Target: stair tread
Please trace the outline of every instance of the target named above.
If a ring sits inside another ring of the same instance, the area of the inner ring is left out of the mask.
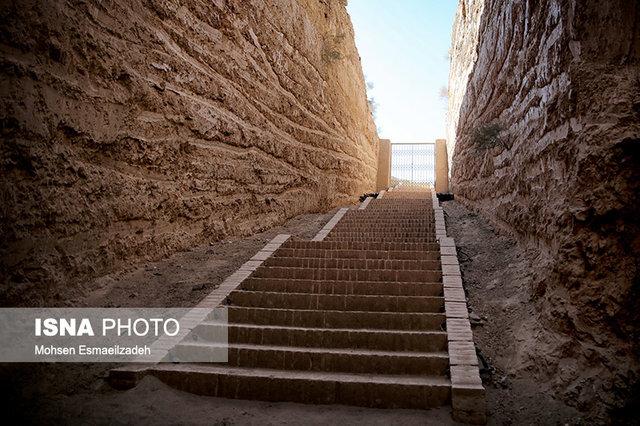
[[[334,280],[326,279],[316,280],[304,278],[285,278],[263,277],[259,277],[251,276],[244,281],[244,283],[254,281],[252,280],[267,281],[284,281],[299,282],[312,281],[315,283],[353,283],[354,285],[376,284],[383,283],[387,285],[442,285],[442,282],[435,281],[431,282],[421,281],[417,282],[405,281],[359,281],[355,282],[351,280]]]
[[[347,297],[352,298],[403,298],[412,300],[421,299],[438,299],[443,300],[444,296],[411,296],[379,294],[324,294],[318,293],[296,292],[288,292],[284,291],[280,292],[265,291],[247,290],[239,288],[230,293],[230,297],[234,293],[259,294],[267,296],[270,295],[277,295],[306,296],[308,297],[319,296]]]
[[[303,269],[326,270],[358,270],[381,271],[392,271],[415,272],[438,272],[441,270],[439,268],[433,269],[411,269],[379,268],[367,268],[365,264],[362,268],[344,268],[334,267],[328,268],[321,266],[275,266],[263,264],[258,269]]]
[[[415,386],[436,386],[451,387],[450,379],[444,376],[432,375],[390,375],[316,371],[292,370],[282,370],[258,368],[237,367],[203,364],[174,364],[165,363],[154,366],[152,370],[210,374],[222,374],[260,378],[276,378],[306,380],[382,384],[393,384]]]
[[[448,359],[448,355],[447,351],[394,351],[371,349],[349,348],[317,347],[284,346],[282,345],[266,345],[239,343],[234,343],[222,344],[217,342],[199,341],[183,341],[176,346],[215,347],[224,347],[242,349],[281,351],[308,353],[325,353],[349,355],[380,356],[391,356],[444,358]]]
[[[205,325],[218,326],[225,325],[237,327],[252,328],[281,330],[302,331],[325,331],[330,332],[369,333],[381,333],[388,334],[390,333],[404,335],[418,335],[422,334],[435,335],[447,335],[446,331],[428,330],[405,330],[364,328],[360,329],[352,328],[337,328],[315,327],[303,327],[274,325],[261,325],[246,323],[223,323],[211,321],[205,321],[199,324]]]
[[[364,314],[381,315],[434,315],[443,316],[444,312],[434,312],[392,311],[391,312],[385,311],[370,311],[348,310],[338,310],[316,309],[295,309],[283,308],[261,307],[247,306],[227,305],[227,309],[253,309],[287,311],[321,312],[329,313],[330,312],[342,313],[351,315],[360,313]]]

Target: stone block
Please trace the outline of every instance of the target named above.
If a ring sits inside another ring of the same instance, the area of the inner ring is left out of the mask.
[[[444,288],[445,287],[449,287],[462,288],[462,280],[460,276],[456,276],[451,275],[447,276],[443,276],[442,279]]]
[[[441,255],[452,255],[457,256],[457,252],[455,247],[440,247],[440,251]]]
[[[270,257],[273,252],[271,251],[267,251],[263,250],[261,251],[260,251],[249,260],[252,260],[263,261]]]
[[[452,400],[453,419],[457,421],[472,424],[486,424],[486,401],[485,390],[481,384],[477,385],[452,385],[452,392],[451,396]]]
[[[448,345],[449,358],[451,366],[464,365],[478,366],[478,361],[474,343],[471,341],[450,341]]]
[[[458,265],[458,260],[456,255],[443,255],[441,258],[441,264],[444,265]]]
[[[447,318],[468,318],[468,312],[467,308],[466,303],[462,302],[449,302],[445,301],[445,313]]]
[[[443,292],[444,290],[444,297],[445,301],[456,302],[466,302],[466,297],[464,291],[461,287],[444,287]]]
[[[441,247],[455,247],[455,242],[453,238],[441,238],[439,242]]]
[[[460,270],[459,265],[456,264],[452,265],[447,264],[443,264],[442,267],[442,272],[443,276],[460,276],[461,274]]]

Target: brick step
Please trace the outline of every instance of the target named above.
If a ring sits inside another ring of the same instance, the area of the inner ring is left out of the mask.
[[[372,207],[391,209],[397,209],[404,210],[411,209],[432,208],[432,201],[425,199],[406,199],[399,203],[397,200],[386,200],[375,199],[371,200],[367,208]],[[358,209],[354,209],[354,211],[358,211]]]
[[[435,223],[435,218],[431,218],[425,217],[424,220],[418,221],[412,221],[406,220],[395,222],[390,220],[386,221],[380,218],[355,218],[352,220],[345,220],[344,222],[340,221],[338,226],[345,224],[354,225],[359,225],[373,227],[400,227],[420,225],[427,225]]]
[[[384,216],[385,213],[393,214],[402,219],[409,219],[422,217],[422,215],[429,215],[434,213],[436,211],[431,207],[424,206],[419,208],[410,208],[406,209],[396,208],[384,208],[376,207],[375,204],[370,204],[365,210],[349,210],[344,216],[349,218],[358,217],[369,217]],[[389,218],[389,216],[384,217]]]
[[[399,203],[397,200],[392,200],[390,199],[386,201],[383,199],[381,200],[371,200],[369,206],[373,207],[389,209],[410,210],[412,209],[431,208],[432,204],[431,200],[423,199],[406,199]]]
[[[352,237],[348,237],[332,236],[330,233],[325,239],[326,241],[345,242],[357,242],[380,243],[386,243],[384,242],[393,243],[432,243],[436,241],[434,237],[415,238],[409,237],[397,237],[399,238],[391,237],[387,238],[381,237],[372,238]]]
[[[358,349],[328,348],[310,348],[287,346],[275,346],[240,344],[228,344],[228,367],[257,368],[287,370],[329,372],[345,372],[359,374],[423,374],[437,376],[446,376],[448,367],[448,355],[446,351],[431,352],[401,351],[382,351]],[[207,342],[184,342],[177,345],[171,350],[171,354],[179,359],[207,359],[210,354],[218,354],[225,345]]]
[[[356,234],[380,234],[394,236],[394,235],[405,236],[423,236],[433,234],[435,231],[435,226],[407,227],[399,227],[395,226],[383,227],[376,226],[366,227],[347,225],[341,225],[333,228],[333,232],[349,233]]]
[[[427,219],[431,219],[435,217],[435,211],[432,210],[428,211],[412,212],[410,211],[405,213],[397,211],[375,211],[371,210],[369,211],[364,210],[356,212],[344,214],[343,220],[385,220],[396,219],[402,221],[406,220]]]
[[[274,258],[313,258],[336,259],[370,259],[413,260],[440,260],[440,251],[403,251],[395,250],[391,251],[387,250],[336,250],[314,249],[298,249],[280,248],[271,256]]]
[[[207,341],[217,341],[226,328],[229,343],[252,344],[260,344],[278,346],[341,348],[353,348],[391,351],[395,350],[424,352],[447,351],[447,333],[442,331],[412,331],[344,328],[315,328],[272,326],[245,324],[223,324],[212,322],[202,322],[194,331],[200,339]]]
[[[371,206],[364,210],[358,210],[345,214],[343,218],[351,220],[356,219],[378,219],[389,220],[395,218],[402,220],[423,220],[432,218],[435,214],[435,210],[431,209],[420,209],[419,211],[409,210],[395,210],[377,209]]]
[[[400,220],[388,219],[371,219],[354,217],[352,218],[344,218],[337,224],[339,225],[343,224],[362,225],[383,225],[396,226],[419,225],[424,225],[433,223],[435,217],[430,217],[407,219]]]
[[[358,282],[348,281],[333,281],[257,278],[250,277],[244,280],[240,287],[244,290],[255,291],[328,294],[347,294],[380,295],[419,296],[441,296],[443,292],[442,283],[416,283],[402,282],[362,281]]]
[[[421,409],[437,407],[448,404],[451,396],[451,381],[444,377],[420,375],[372,375],[282,370],[235,368],[213,365],[173,364],[158,364],[148,370],[147,374],[151,374],[167,384],[180,390],[202,395],[227,398],[273,401],[284,401],[311,404],[339,404],[378,408],[402,408]],[[117,370],[112,370],[109,381],[117,387],[119,382],[127,386],[137,371],[124,367]]]
[[[441,331],[444,325],[445,317],[444,313],[409,313],[387,312],[340,311],[320,310],[301,310],[246,307],[232,306],[227,307],[229,323],[245,323],[261,325],[272,325],[306,327],[323,328],[346,328],[369,329],[402,330],[433,331]]]
[[[323,269],[313,268],[290,268],[262,266],[253,272],[252,276],[259,278],[281,278],[319,280],[335,280],[368,281],[405,282],[423,282],[428,283],[439,282],[442,275],[440,271],[413,270],[364,269],[343,269],[327,268]]]
[[[290,239],[283,244],[280,248],[307,248],[331,250],[372,250],[395,251],[416,251],[420,252],[427,251],[439,251],[440,248],[438,243],[434,242],[429,243],[425,242],[417,243],[398,243],[382,242],[378,243],[366,242],[351,242],[309,241]]]
[[[431,231],[435,228],[435,224],[411,225],[398,225],[390,224],[387,226],[383,226],[379,224],[365,224],[345,223],[336,225],[333,229],[351,230],[361,232],[376,232],[380,231],[389,232],[426,232]]]
[[[430,230],[418,231],[387,230],[381,229],[370,231],[361,231],[342,228],[334,229],[330,233],[330,235],[336,235],[342,237],[357,237],[380,238],[427,238],[435,235],[435,229]]]
[[[404,229],[408,227],[424,227],[433,226],[435,221],[433,220],[416,221],[412,222],[407,221],[400,223],[392,221],[387,221],[387,222],[375,220],[350,220],[348,221],[341,221],[335,226],[345,226],[347,225],[362,228],[395,228]]]
[[[369,231],[346,229],[335,229],[330,232],[329,235],[342,237],[343,238],[385,238],[400,239],[404,238],[423,239],[434,238],[436,234],[435,229],[415,232],[410,231],[386,230]]]
[[[342,259],[320,258],[290,257],[271,257],[264,261],[263,266],[286,267],[316,268],[345,269],[373,269],[424,270],[441,270],[440,260],[405,260],[383,259]]]
[[[436,296],[403,296],[381,295],[348,295],[340,294],[336,295],[326,294],[267,292],[235,290],[226,298],[229,305],[237,306],[288,309],[319,310],[361,311],[378,312],[442,312],[444,305],[444,298]]]
[[[390,212],[402,214],[409,215],[413,213],[417,215],[424,213],[428,213],[434,211],[433,207],[429,204],[421,203],[420,205],[400,207],[396,206],[388,205],[381,205],[377,203],[371,203],[363,210],[352,210],[350,215],[355,215],[359,214],[368,215],[384,212]]]
[[[357,225],[369,227],[402,227],[411,226],[422,225],[422,226],[431,224],[431,225],[435,222],[435,218],[431,218],[425,217],[423,221],[411,221],[405,220],[398,222],[390,221],[386,221],[380,218],[356,218],[338,222],[338,227],[346,224],[351,225]]]
[[[372,201],[365,209],[356,209],[350,210],[345,213],[345,216],[361,216],[372,215],[384,212],[390,212],[397,213],[409,216],[413,213],[418,214],[434,212],[433,205],[421,203],[420,205],[403,207],[388,205],[381,205]]]

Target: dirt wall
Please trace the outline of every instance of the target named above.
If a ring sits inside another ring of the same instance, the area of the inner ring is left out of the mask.
[[[0,300],[5,304],[40,304],[66,300],[80,282],[140,260],[157,259],[197,243],[261,231],[297,214],[328,209],[375,187],[378,140],[366,99],[363,76],[350,21],[343,1],[279,0],[154,0],[65,2],[57,1],[2,2],[0,23],[1,81],[2,181],[0,185],[1,225]]]
[[[638,379],[638,297],[640,293],[640,84],[640,3],[620,0],[606,2],[548,0],[544,1],[464,0],[460,2],[453,32],[450,92],[449,133],[455,135],[451,182],[457,199],[483,214],[536,252],[537,275],[532,286],[522,289],[537,308],[535,315],[525,321],[521,333],[535,337],[517,340],[513,369],[533,369],[544,384],[582,410],[603,416],[628,403]],[[465,71],[471,63],[474,69],[466,77]],[[477,37],[473,22],[479,22]]]

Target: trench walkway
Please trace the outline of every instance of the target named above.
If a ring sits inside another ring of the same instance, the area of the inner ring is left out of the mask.
[[[454,247],[446,242],[443,215],[437,222],[434,210],[437,202],[429,190],[408,189],[387,191],[376,199],[368,199],[358,208],[341,210],[313,241],[282,238],[273,251],[254,257],[257,266],[227,295],[229,352],[227,364],[158,364],[148,371],[169,384],[188,391],[219,397],[322,404],[340,404],[382,408],[403,408],[422,409],[453,404],[455,419],[482,423],[484,416],[484,392],[479,381],[477,365],[457,263]],[[202,350],[212,343],[200,340],[178,344],[177,350]],[[443,270],[458,270],[446,279],[447,289],[443,287]],[[199,328],[217,327],[204,321]]]

